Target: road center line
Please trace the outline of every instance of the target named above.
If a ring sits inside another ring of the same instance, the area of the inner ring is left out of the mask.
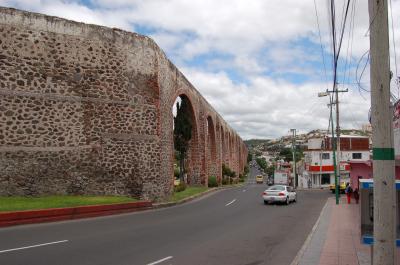
[[[228,206],[236,201],[236,199],[233,200],[224,206]]]
[[[69,241],[67,240],[60,240],[62,241],[58,241],[46,243],[40,244],[29,246],[17,248],[10,249],[4,250],[0,250],[0,253],[2,253],[21,250],[32,248],[44,246],[50,245],[64,243]]]
[[[165,261],[174,258],[171,256],[169,256],[167,257],[154,262],[147,264],[148,265],[153,265],[158,264]]]

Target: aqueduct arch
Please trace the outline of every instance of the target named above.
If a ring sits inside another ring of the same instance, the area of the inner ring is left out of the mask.
[[[185,161],[185,167],[187,174],[188,178],[187,180],[188,184],[198,183],[196,176],[200,175],[198,166],[200,163],[200,158],[198,154],[199,150],[199,137],[198,120],[194,111],[192,101],[188,95],[179,90],[177,98],[172,102],[175,102],[178,97],[182,100],[181,101],[185,100],[189,106],[189,116],[191,121],[192,127],[191,139],[189,142],[189,146]],[[174,146],[171,147],[174,148]]]
[[[242,140],[177,68],[170,61],[153,40],[147,37],[117,29],[85,24],[49,16],[0,7],[0,27],[2,31],[2,48],[0,52],[0,74],[6,78],[0,79],[0,160],[0,195],[83,194],[122,194],[148,199],[157,199],[169,196],[173,188],[174,153],[173,140],[173,116],[171,109],[178,95],[185,97],[190,101],[192,118],[195,124],[194,137],[190,144],[189,159],[189,179],[192,184],[205,185],[210,174],[216,174],[219,179],[223,162],[239,173],[244,165],[247,152]]]

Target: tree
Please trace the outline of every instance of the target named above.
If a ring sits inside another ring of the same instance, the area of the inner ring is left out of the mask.
[[[253,161],[252,160],[252,154],[249,152],[247,156],[247,162]]]
[[[292,149],[290,148],[284,148],[280,151],[279,156],[280,158],[288,162],[290,162],[293,160],[293,156]],[[296,162],[298,162],[304,156],[303,153],[303,149],[296,147]]]
[[[265,171],[266,169],[268,165],[267,166],[267,162],[264,157],[260,157],[262,158],[256,158],[256,161],[260,168],[262,168],[265,173]]]
[[[275,167],[274,165],[271,165],[267,167],[265,171],[268,176],[272,176],[274,175]]]
[[[180,172],[179,177],[181,182],[185,181],[183,178],[185,170],[185,160],[188,149],[188,144],[191,139],[192,135],[192,123],[190,115],[190,108],[188,100],[183,96],[179,105],[179,101],[176,106],[177,114],[174,118],[174,147],[179,153],[179,158],[180,163],[179,164]]]

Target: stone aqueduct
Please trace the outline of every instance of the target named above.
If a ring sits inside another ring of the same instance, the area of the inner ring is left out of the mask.
[[[178,95],[190,100],[194,125],[187,165],[189,180],[192,184],[207,185],[208,175],[215,175],[220,182],[222,173],[221,167],[223,162],[237,173],[243,172],[247,156],[247,150],[242,140],[171,62],[153,40],[147,37],[117,29],[79,23],[58,18],[6,8],[0,9],[0,195],[28,195],[76,193],[87,194],[122,194],[136,196],[146,199],[159,199],[169,195],[173,187],[173,166],[174,160],[172,107]]]

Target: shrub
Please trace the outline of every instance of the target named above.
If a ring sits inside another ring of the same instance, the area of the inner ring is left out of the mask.
[[[178,179],[180,174],[180,169],[176,167],[174,169],[174,173],[175,179]]]
[[[178,186],[174,187],[174,191],[176,192],[180,192],[185,190],[186,188],[186,184],[184,182],[180,182]]]
[[[227,185],[228,183],[228,179],[227,178],[223,178],[222,181],[222,185]]]
[[[246,176],[249,172],[249,168],[247,164],[244,168],[244,173]]]
[[[223,176],[225,176],[232,177],[232,178],[236,177],[236,172],[232,171],[229,167],[224,164],[222,164],[222,172]]]
[[[215,176],[209,176],[208,181],[208,187],[217,187],[218,185],[217,180]]]
[[[233,178],[231,178],[231,184],[238,184],[239,182],[239,178],[235,177]]]
[[[222,172],[223,176],[230,176],[231,172],[231,169],[227,166],[224,164],[222,164]]]

